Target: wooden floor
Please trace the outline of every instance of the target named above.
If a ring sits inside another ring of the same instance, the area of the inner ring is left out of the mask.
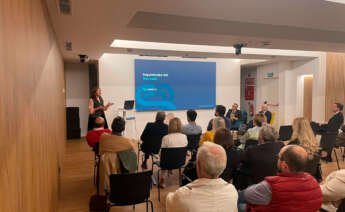
[[[60,198],[59,207],[59,212],[89,212],[88,205],[89,199],[91,195],[95,194],[95,188],[93,185],[93,162],[94,156],[89,147],[84,139],[77,140],[68,140],[61,178]],[[178,182],[177,173],[174,173],[174,175],[170,176],[167,183],[167,187],[161,191],[161,202],[158,201],[157,190],[155,186],[151,192],[151,200],[153,200],[154,208],[155,212],[165,212],[165,198],[168,192],[176,190]],[[326,176],[331,172],[337,170],[336,161],[328,164],[324,163],[322,165],[323,175]],[[133,207],[114,207],[110,212],[125,212],[133,211]],[[135,211],[138,212],[145,211],[145,206],[143,204],[137,206]],[[340,164],[341,168],[345,168],[345,163],[341,160]],[[342,153],[338,152],[338,157],[341,158]]]

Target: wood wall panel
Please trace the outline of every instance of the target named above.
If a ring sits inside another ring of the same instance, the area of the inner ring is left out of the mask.
[[[63,61],[55,39],[55,35],[51,26],[45,2],[41,0],[0,0],[0,88],[1,92],[0,99],[0,212],[53,212],[57,210],[59,177],[58,170],[61,164],[65,146],[65,96],[63,92],[64,80]]]
[[[331,107],[334,102],[339,102],[343,104],[345,103],[345,54],[337,53],[327,53],[326,60],[326,98],[325,113],[326,115],[325,120],[327,120],[333,115]]]
[[[304,89],[303,106],[303,113],[304,117],[310,121],[312,120],[312,102],[313,80],[313,76],[305,76],[304,79]]]

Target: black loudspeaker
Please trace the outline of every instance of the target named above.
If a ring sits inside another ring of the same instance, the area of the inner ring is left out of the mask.
[[[81,137],[80,121],[79,114],[79,107],[67,107],[66,110],[66,114],[67,132],[67,139],[80,139]]]

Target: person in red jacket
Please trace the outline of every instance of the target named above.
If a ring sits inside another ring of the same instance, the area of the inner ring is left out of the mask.
[[[307,212],[315,212],[320,209],[322,202],[322,193],[319,185],[315,179],[309,174],[304,172],[307,161],[307,153],[301,146],[291,145],[281,149],[278,156],[278,166],[279,174],[275,176],[266,177],[263,181],[247,188],[239,193],[239,211],[241,211],[241,203],[247,203],[245,211],[248,212],[292,212],[300,211]]]
[[[95,144],[99,143],[100,139],[100,137],[103,133],[107,133],[111,134],[112,131],[109,129],[104,129],[105,122],[103,118],[102,117],[97,117],[96,120],[95,118],[94,129],[89,131],[87,134],[86,139],[90,147],[92,147],[94,152],[98,153],[97,145]]]

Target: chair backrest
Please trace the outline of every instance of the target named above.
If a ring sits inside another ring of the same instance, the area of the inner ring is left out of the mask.
[[[148,171],[128,174],[118,174],[114,175],[114,174],[110,175],[110,194],[109,198],[111,202],[117,205],[132,205],[136,204],[141,203],[148,199],[150,195],[152,170]]]
[[[286,126],[281,126],[279,130],[279,138],[278,140],[282,141],[286,141],[291,139],[292,135],[293,132],[292,127],[291,125],[284,125]]]
[[[249,147],[257,146],[259,144],[258,140],[248,139],[247,141],[246,139],[245,145],[245,149],[247,149]]]
[[[177,148],[162,148],[161,150],[160,163],[160,167],[163,169],[171,170],[180,168],[185,165],[186,159],[187,148],[185,147],[181,147]]]
[[[152,154],[158,154],[161,147],[162,140],[162,136],[151,136],[149,140],[148,141],[150,142],[146,142],[144,143],[144,147],[143,151],[148,154],[154,153]]]
[[[194,150],[198,149],[200,140],[201,134],[196,134],[198,135],[187,135],[188,144],[187,149],[190,150]]]
[[[314,154],[313,158],[310,160],[308,160],[305,171],[306,172],[315,177],[317,173],[318,165],[320,162],[321,157],[320,156],[319,154]]]

